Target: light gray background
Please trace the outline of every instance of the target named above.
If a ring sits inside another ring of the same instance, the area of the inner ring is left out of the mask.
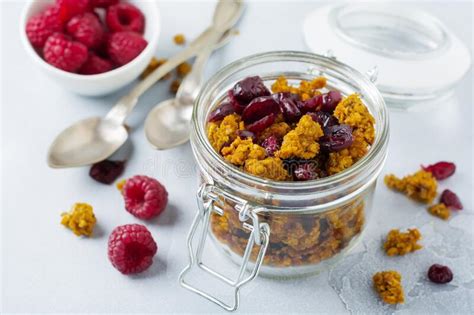
[[[167,91],[169,82],[158,84],[144,97],[129,120],[135,150],[123,176],[130,176],[138,173],[154,176],[165,184],[169,192],[170,206],[160,218],[147,224],[158,244],[159,250],[152,269],[136,277],[124,277],[112,267],[106,256],[107,237],[115,226],[139,221],[124,211],[122,199],[116,188],[96,183],[87,176],[88,168],[50,170],[45,162],[48,146],[57,133],[76,120],[95,115],[103,115],[124,91],[104,98],[83,98],[63,90],[45,77],[28,58],[21,45],[18,34],[18,21],[24,1],[2,1],[0,23],[1,30],[0,69],[2,174],[1,179],[1,289],[0,312],[96,312],[219,313],[219,308],[179,287],[176,278],[186,262],[185,237],[196,209],[194,197],[197,185],[194,161],[189,145],[163,152],[154,151],[145,140],[142,123],[145,116],[155,103],[169,97]],[[459,166],[456,175],[442,184],[458,192],[466,208],[446,224],[472,231],[472,164],[473,158],[472,95],[473,79],[472,70],[458,86],[455,99],[434,110],[419,113],[391,112],[390,150],[384,173],[404,174],[416,170],[419,164],[451,159]],[[303,19],[309,11],[319,6],[320,2],[259,1],[250,3],[239,27],[241,35],[214,55],[208,69],[208,75],[235,59],[252,53],[282,49],[305,50],[301,29]],[[281,281],[259,278],[242,291],[241,313],[261,312],[278,313],[343,313],[347,312],[334,290],[328,285],[327,272],[318,276],[295,280]],[[162,31],[157,57],[167,57],[180,49],[172,43],[172,35],[182,32],[190,39],[206,26],[211,17],[213,2],[161,1]],[[375,196],[373,217],[364,239],[379,238],[391,228],[409,226],[414,216],[423,216],[426,221],[438,220],[423,212],[425,207],[415,204],[379,185]],[[433,13],[443,21],[472,49],[472,2],[409,3]],[[61,212],[67,210],[76,201],[88,202],[94,206],[98,220],[97,235],[90,239],[79,239],[59,224]],[[223,258],[211,251],[209,259],[218,261]],[[236,268],[224,259],[219,265]],[[464,312],[453,305],[452,312]],[[402,311],[411,312],[409,306]],[[374,299],[366,303],[378,303]]]

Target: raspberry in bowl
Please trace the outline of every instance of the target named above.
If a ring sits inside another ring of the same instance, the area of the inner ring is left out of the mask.
[[[26,5],[20,25],[20,35],[25,48],[32,60],[51,78],[64,88],[81,95],[97,96],[112,93],[135,80],[147,66],[156,51],[160,30],[159,11],[156,2],[150,1],[97,0],[31,0]]]

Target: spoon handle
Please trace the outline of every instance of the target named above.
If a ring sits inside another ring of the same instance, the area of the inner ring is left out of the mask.
[[[209,27],[185,49],[166,61],[166,62],[156,69],[143,80],[136,85],[127,95],[123,96],[111,110],[107,114],[105,118],[108,120],[118,124],[122,124],[128,115],[136,105],[138,98],[160,79],[175,68],[180,64],[197,54],[202,48],[206,44],[214,37],[216,33],[221,33]]]

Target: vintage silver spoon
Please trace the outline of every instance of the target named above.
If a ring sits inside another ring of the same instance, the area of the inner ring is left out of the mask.
[[[201,51],[197,56],[191,72],[183,80],[178,90],[175,98],[162,101],[153,108],[147,116],[145,123],[145,132],[148,142],[155,148],[161,150],[173,148],[189,141],[190,128],[190,124],[194,102],[201,87],[205,65],[212,53],[213,49],[209,46]]]
[[[72,125],[60,133],[53,142],[49,149],[47,162],[50,167],[57,168],[74,167],[88,165],[104,160],[110,156],[125,143],[129,135],[123,124],[125,120],[137,103],[139,97],[151,87],[157,81],[181,63],[195,55],[204,48],[209,49],[209,42],[215,43],[221,37],[224,32],[233,26],[242,12],[243,4],[241,0],[219,0],[214,13],[213,24],[207,29],[185,49],[170,59],[154,71],[146,78],[140,82],[111,109],[104,118],[94,117],[82,120]]]

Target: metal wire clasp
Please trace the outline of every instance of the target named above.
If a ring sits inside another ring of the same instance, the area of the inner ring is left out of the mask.
[[[198,211],[195,217],[187,238],[187,244],[189,259],[189,263],[180,274],[179,279],[180,285],[189,290],[213,302],[228,311],[235,311],[239,306],[239,291],[241,287],[255,278],[258,274],[269,243],[270,229],[269,225],[263,222],[259,222],[257,213],[264,208],[253,208],[246,201],[236,197],[208,183],[204,183],[200,187],[197,194]],[[224,214],[223,206],[221,204],[222,197],[235,203],[235,208],[239,213],[239,220],[243,223],[243,227],[250,231],[249,239],[245,250],[237,279],[233,280],[212,269],[203,263],[202,258],[203,251],[209,228],[211,215],[214,212],[220,215]],[[188,283],[184,279],[186,275],[193,267],[198,267],[203,271],[233,288],[233,302],[227,303],[211,294]],[[254,266],[250,273],[246,272],[250,259],[253,247],[256,243],[260,248]],[[201,234],[195,250],[193,247],[193,240],[198,228],[202,224]],[[252,224],[246,223],[250,219]]]

